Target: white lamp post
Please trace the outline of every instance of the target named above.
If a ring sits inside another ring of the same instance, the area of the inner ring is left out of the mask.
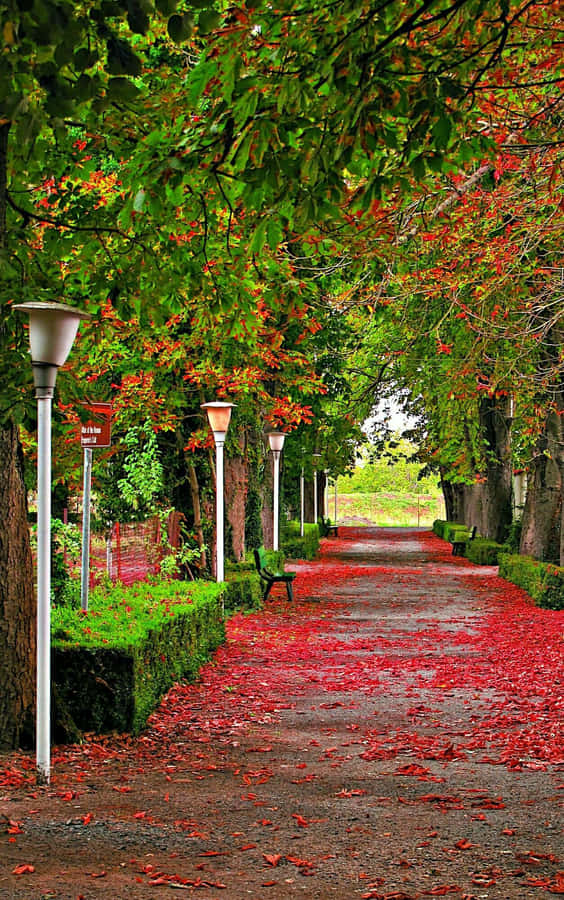
[[[202,404],[201,408],[205,409],[207,414],[209,423],[213,433],[216,449],[216,582],[224,582],[224,471],[223,467],[224,457],[224,443],[230,420],[233,404],[228,402],[215,401]]]
[[[305,488],[304,469],[303,465],[301,469],[300,482],[300,536],[303,537],[304,535],[304,523],[305,501]]]
[[[38,410],[37,516],[37,649],[36,748],[37,779],[39,783],[48,783],[50,779],[50,639],[51,539],[51,408],[58,368],[64,364],[72,346],[81,319],[90,318],[89,314],[69,306],[57,303],[27,302],[13,307],[30,314],[29,332],[31,357]]]
[[[274,476],[273,499],[273,550],[279,551],[279,492],[280,470],[280,458],[284,443],[285,438],[285,434],[281,432],[270,432],[268,435],[270,449],[272,453],[274,461]]]
[[[315,452],[313,454],[313,463],[314,467],[313,476],[314,500],[314,524],[317,524],[318,520],[318,489],[317,466],[319,461],[321,457],[321,453]]]

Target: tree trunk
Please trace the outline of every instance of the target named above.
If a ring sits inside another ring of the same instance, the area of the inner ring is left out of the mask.
[[[544,561],[564,565],[564,385],[561,372],[562,348],[564,344],[564,326],[557,322],[552,325],[543,342],[544,357],[541,367],[546,371],[556,373],[551,388],[547,405],[549,409],[544,432],[537,446],[528,475],[527,490],[523,520],[520,552]]]
[[[30,740],[33,732],[32,722],[35,699],[35,599],[33,581],[33,567],[29,537],[26,492],[23,477],[23,458],[17,429],[14,424],[9,423],[0,428],[0,718],[0,750],[15,749],[27,732]],[[7,243],[7,162],[10,122],[4,122],[0,127],[0,248],[5,248]],[[9,340],[4,327],[5,320],[3,314],[0,318],[0,336],[3,342]]]
[[[0,430],[0,471],[2,475],[0,491],[0,750],[15,749],[24,737],[29,741],[33,732],[32,720],[35,701],[35,598],[33,584],[33,568],[29,537],[26,495],[22,467],[23,461],[16,425],[10,425]]]
[[[505,539],[512,520],[513,513],[512,494],[512,458],[510,432],[511,421],[509,411],[509,397],[495,398],[483,397],[479,406],[479,418],[481,431],[486,448],[486,478],[483,484],[483,494],[481,508],[481,521],[474,522],[478,527],[479,533],[492,540],[502,543]]]
[[[448,481],[443,478],[443,472],[441,472],[441,487],[445,502],[445,512],[447,521],[454,522],[466,523],[465,513],[466,511],[466,503],[467,487],[465,484]]]
[[[191,461],[186,460],[186,465],[189,481],[191,494],[194,524],[197,540],[201,550],[200,559],[200,568],[204,571],[207,565],[207,561],[201,511],[200,494],[198,480],[194,466]]]
[[[557,411],[551,412],[548,418],[546,431],[537,446],[537,451],[532,461],[527,483],[527,492],[523,520],[520,552],[540,560],[564,565],[564,504],[563,500],[564,486],[564,424],[561,406]]]
[[[527,484],[527,493],[523,518],[520,553],[531,556],[542,561],[559,562],[561,557],[560,537],[562,510],[562,478],[558,465],[544,453],[540,443],[539,451],[533,458]]]
[[[245,553],[245,517],[248,483],[248,474],[247,465],[244,458],[240,456],[225,458],[225,480],[226,516],[229,526],[226,543],[228,556],[233,556],[236,561],[242,560]]]

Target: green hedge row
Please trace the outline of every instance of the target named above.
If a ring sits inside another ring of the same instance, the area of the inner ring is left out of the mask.
[[[300,522],[291,521],[284,524],[282,528],[280,545],[283,552],[286,557],[292,559],[304,559],[311,560],[317,557],[319,550],[320,533],[318,525],[313,523],[304,523],[304,536],[300,536]]]
[[[435,519],[432,526],[433,531],[436,535],[444,540],[445,534],[445,530],[446,526],[452,524],[445,519]]]
[[[470,529],[462,523],[456,523],[438,519],[433,522],[432,529],[437,536],[452,543],[457,540],[462,540],[470,535]]]
[[[550,563],[544,563],[527,556],[505,554],[501,554],[499,558],[499,575],[509,581],[525,590],[539,607],[548,609],[559,610],[564,609],[564,567],[559,567]]]
[[[508,553],[509,547],[504,544],[500,544],[477,535],[472,541],[467,541],[464,552],[466,558],[478,565],[497,565],[499,553]],[[450,542],[463,540],[470,536],[470,531],[465,525],[444,520],[435,520],[432,527],[435,534],[445,540]]]
[[[83,731],[101,733],[112,731],[139,733],[163,695],[177,681],[195,679],[202,665],[225,639],[225,614],[243,606],[254,608],[260,604],[260,584],[254,573],[230,573],[224,584],[208,582],[165,582],[158,585],[138,584],[131,587],[117,586],[105,597],[102,592],[92,592],[89,613],[62,608],[53,609],[52,634],[53,679],[57,721],[56,728],[63,728],[70,734]]]
[[[507,545],[483,538],[477,536],[475,539],[467,543],[465,549],[465,555],[468,559],[476,564],[492,566],[498,565],[499,561],[499,554],[506,553],[510,550]]]
[[[226,568],[226,576],[224,599],[225,611],[230,614],[239,609],[256,609],[260,608],[262,598],[261,583],[254,562],[237,563],[232,569]]]

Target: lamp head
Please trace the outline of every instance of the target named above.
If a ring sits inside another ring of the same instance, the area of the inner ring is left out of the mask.
[[[231,411],[235,405],[229,402],[217,401],[201,404],[201,408],[206,410],[210,427],[214,434],[215,440],[223,443],[230,423]]]
[[[37,396],[52,396],[58,368],[66,361],[76,335],[80,321],[91,318],[90,314],[65,304],[50,302],[33,301],[15,305],[14,308],[29,313],[29,330],[30,350]]]
[[[282,451],[285,439],[285,433],[281,432],[268,432],[268,438],[270,450],[274,453],[279,453]]]

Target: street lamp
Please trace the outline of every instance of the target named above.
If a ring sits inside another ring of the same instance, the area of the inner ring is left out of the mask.
[[[317,466],[322,455],[318,452],[313,452],[313,473],[314,485],[313,483],[314,491],[314,523],[317,524],[318,520],[318,489]]]
[[[283,447],[285,438],[285,434],[281,432],[270,432],[268,435],[270,449],[273,455],[274,463],[273,513],[273,550],[279,551],[279,491],[280,469],[280,457]]]
[[[235,404],[219,401],[213,401],[201,405],[201,408],[206,410],[210,427],[213,432],[216,450],[216,582],[224,582],[224,479],[223,468],[225,439],[229,424],[232,410]]]
[[[305,491],[304,468],[303,464],[301,468],[300,481],[300,536],[304,538],[304,523],[305,501]]]
[[[89,314],[64,304],[34,301],[13,306],[29,314],[29,338],[38,415],[37,514],[37,666],[36,729],[36,759],[38,783],[48,783],[50,779],[50,605],[51,573],[51,409],[58,368],[64,364],[72,346],[81,319],[91,318]]]

